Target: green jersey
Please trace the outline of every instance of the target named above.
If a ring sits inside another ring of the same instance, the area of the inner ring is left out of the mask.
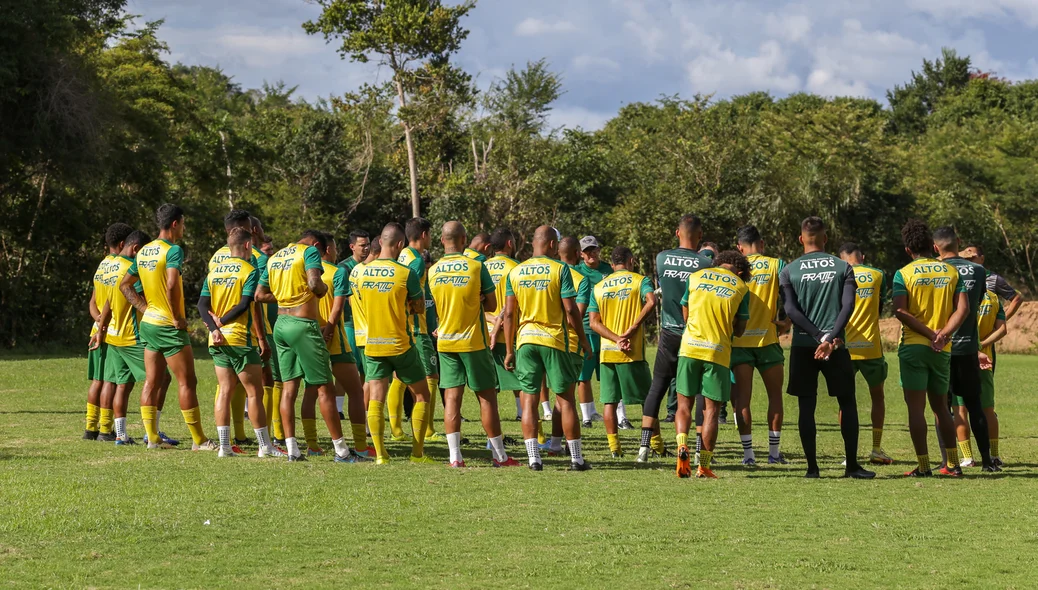
[[[602,261],[594,268],[589,266],[582,260],[575,268],[580,273],[589,281],[591,290],[608,275],[612,273],[612,266]],[[589,313],[585,311],[583,318],[583,324],[586,335],[594,333],[590,327],[589,317]],[[590,294],[588,300],[590,302]]]
[[[795,301],[808,320],[821,332],[845,340],[843,328],[837,333],[832,333],[841,308],[841,298],[845,284],[849,282],[855,290],[857,285],[853,269],[850,265],[836,257],[823,252],[814,252],[805,255],[787,264],[779,274],[779,282],[784,291],[787,287],[792,287],[796,297]],[[818,345],[814,335],[807,332],[800,326],[794,324],[792,346],[814,347]]]
[[[978,309],[987,292],[986,279],[986,270],[981,266],[957,256],[941,260],[956,269],[959,275],[959,280],[968,296],[969,313],[963,323],[953,336],[951,354],[957,356],[977,353],[979,349],[978,326]]]
[[[662,306],[661,319],[662,329],[678,334],[684,331],[686,323],[683,316],[681,300],[687,292],[689,275],[704,269],[712,267],[713,263],[711,259],[694,250],[679,247],[659,253],[656,258],[656,267],[657,281],[662,293]]]
[[[345,269],[347,278],[351,275],[353,269],[359,264],[353,256],[349,256],[338,264],[339,267]],[[343,311],[343,317],[344,321],[347,326],[353,326],[353,313],[348,299]]]

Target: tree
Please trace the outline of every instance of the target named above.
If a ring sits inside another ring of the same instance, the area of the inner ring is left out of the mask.
[[[962,89],[968,84],[971,78],[971,62],[969,57],[959,57],[953,49],[942,48],[942,57],[932,61],[924,59],[922,72],[912,72],[912,80],[903,86],[896,86],[887,92],[887,99],[891,106],[890,125],[894,133],[916,135],[924,132],[927,125],[927,119],[937,108],[939,103],[944,96]]]
[[[316,21],[308,21],[302,25],[307,34],[322,34],[326,40],[342,39],[338,51],[342,57],[366,64],[372,56],[378,56],[380,64],[390,67],[401,111],[400,116],[406,142],[413,216],[419,216],[421,208],[418,186],[418,169],[413,134],[416,121],[408,118],[406,110],[409,105],[409,96],[430,79],[423,74],[423,63],[443,68],[469,32],[460,26],[460,20],[475,6],[475,0],[467,0],[458,6],[444,6],[440,0],[317,0],[324,10]]]

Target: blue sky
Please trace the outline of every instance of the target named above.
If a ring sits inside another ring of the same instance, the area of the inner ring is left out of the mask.
[[[565,92],[553,109],[552,124],[597,129],[624,104],[670,95],[714,94],[719,98],[761,89],[780,97],[797,91],[882,98],[886,89],[907,79],[923,58],[935,58],[946,45],[972,57],[976,66],[1013,80],[1038,78],[1038,0],[815,0],[789,1],[661,0],[481,0],[464,23],[471,32],[456,60],[485,87],[513,66],[545,57],[563,77]],[[342,59],[322,38],[305,35],[300,24],[320,13],[319,5],[303,0],[128,0],[128,9],[146,20],[166,19],[160,34],[170,47],[170,61],[219,66],[245,88],[279,80],[299,87],[298,94],[309,99],[344,93],[364,82],[387,78],[387,71]]]

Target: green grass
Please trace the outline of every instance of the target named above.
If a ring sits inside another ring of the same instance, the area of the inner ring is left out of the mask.
[[[1038,358],[999,357],[999,406],[1003,437],[1001,453],[1010,466],[1004,475],[984,478],[974,468],[964,480],[909,480],[899,477],[912,455],[894,357],[888,391],[888,425],[884,446],[900,463],[878,469],[879,478],[870,482],[839,480],[840,441],[833,399],[821,400],[818,415],[824,480],[804,481],[794,402],[787,398],[783,448],[793,463],[785,467],[736,468],[741,452],[734,428],[721,427],[718,481],[678,480],[669,459],[639,470],[633,461],[638,431],[621,431],[630,460],[610,460],[601,424],[585,432],[585,448],[596,469],[587,473],[567,473],[563,459],[547,459],[545,472],[491,469],[478,423],[466,423],[463,432],[475,443],[465,450],[470,469],[407,465],[405,445],[389,447],[397,461],[387,467],[337,465],[326,459],[301,464],[245,458],[220,461],[213,453],[155,452],[81,440],[86,359],[0,359],[0,584],[14,587],[400,587],[421,585],[432,588],[542,587],[814,588],[851,587],[1034,587],[1038,546],[1038,488],[1034,483],[1038,430],[1033,412],[1038,389]],[[211,411],[215,381],[209,361],[199,361],[200,395],[206,429],[214,434]],[[754,403],[758,456],[766,443],[763,393],[758,381]],[[187,441],[187,433],[172,397],[162,422],[164,430]],[[859,380],[863,451],[869,444],[867,393]],[[129,413],[131,435],[143,436],[135,399]],[[431,455],[446,460],[446,444],[431,443]],[[505,417],[514,415],[509,394],[501,397]],[[465,414],[478,417],[474,399],[468,399]],[[505,422],[506,433],[518,437],[518,423]]]

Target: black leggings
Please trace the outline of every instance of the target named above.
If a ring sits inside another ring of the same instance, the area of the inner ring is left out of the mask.
[[[663,399],[667,395],[671,381],[675,378],[677,369],[677,359],[681,341],[681,334],[663,330],[659,334],[658,348],[653,371],[653,379],[645,400],[643,404],[643,416],[650,416],[658,420]],[[701,420],[696,423],[701,424]]]
[[[814,472],[818,471],[817,454],[817,439],[815,415],[817,403],[817,396],[801,396],[797,398],[799,403],[799,417],[798,426],[805,457],[808,464],[808,470]],[[842,414],[841,431],[844,442],[848,471],[858,468],[857,453],[859,430],[859,421],[855,395],[849,394],[836,397]]]
[[[952,395],[956,395],[962,398],[968,413],[970,426],[982,459],[982,464],[987,465],[991,463],[989,430],[987,420],[980,399],[980,392],[981,388],[979,362],[976,354],[970,355],[952,355],[950,361],[951,383],[951,391],[948,396],[950,408],[952,404]],[[950,448],[955,445],[954,441],[950,442],[942,441],[943,446]]]

